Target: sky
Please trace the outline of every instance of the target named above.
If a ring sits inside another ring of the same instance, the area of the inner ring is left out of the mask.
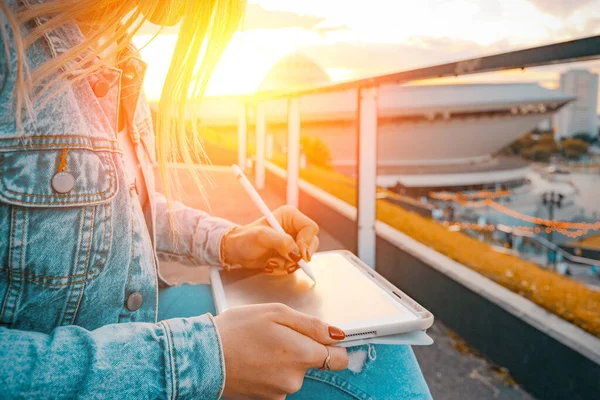
[[[242,31],[236,33],[212,77],[207,95],[251,93],[255,91],[270,68],[279,58],[294,52],[304,53],[327,71],[333,81],[349,80],[474,57],[600,34],[600,0],[317,0],[249,0]],[[142,56],[149,64],[144,87],[150,99],[158,98],[170,60],[169,53],[176,39],[176,28],[164,29],[151,43],[146,44],[157,28],[147,23],[134,39],[138,47],[144,46]],[[485,74],[458,79],[454,83],[477,82],[537,81],[548,87],[555,87],[559,72],[571,67],[582,67],[600,73],[600,61],[591,61],[577,65],[567,65]]]

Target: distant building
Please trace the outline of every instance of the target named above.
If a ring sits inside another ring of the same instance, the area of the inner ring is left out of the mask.
[[[597,114],[599,81],[598,74],[593,74],[586,70],[571,70],[560,75],[560,91],[576,97],[576,100],[572,102],[561,110],[557,115],[557,129],[555,135],[557,140],[562,138],[571,137],[576,134],[586,134],[594,138],[598,132],[598,125]]]
[[[523,186],[530,169],[528,163],[518,159],[496,158],[495,153],[544,121],[548,120],[562,107],[574,100],[573,96],[532,83],[513,84],[480,84],[415,86],[387,85],[380,88],[378,94],[378,184],[418,197],[425,196],[431,191]],[[357,90],[340,91],[308,95],[300,99],[301,119],[301,135],[320,137],[327,145],[332,155],[332,165],[336,170],[351,176],[355,175],[357,150],[356,140]],[[202,124],[232,134],[236,134],[239,98],[209,98],[203,101],[200,112]],[[287,99],[281,98],[264,103],[267,133],[273,136],[275,151],[285,151],[287,138]],[[323,76],[312,67],[306,67],[308,77]],[[292,74],[292,86],[298,87],[298,75]],[[286,88],[269,84],[269,90],[280,91]],[[248,124],[253,125],[253,112],[249,110]],[[281,86],[280,73],[271,74],[275,79]]]
[[[331,79],[325,70],[324,70],[310,58],[300,53],[295,53],[284,57],[277,62],[270,70],[261,83],[258,89],[259,92],[268,92],[299,89],[310,87],[326,86],[331,83]]]

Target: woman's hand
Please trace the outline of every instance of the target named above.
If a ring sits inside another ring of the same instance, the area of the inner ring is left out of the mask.
[[[225,361],[226,379],[223,397],[230,398],[284,399],[286,394],[294,393],[301,388],[306,371],[311,368],[322,368],[329,351],[331,370],[341,370],[347,367],[348,360],[346,348],[329,346],[346,337],[339,328],[331,327],[316,318],[301,313],[281,304],[262,304],[235,308],[218,315],[215,319],[222,342]]]
[[[292,273],[298,268],[297,262],[303,259],[309,262],[319,245],[317,235],[319,231],[318,225],[296,208],[291,206],[283,206],[272,212],[287,234],[279,233],[271,228],[265,218],[261,218],[250,224],[242,226],[236,229],[225,238],[224,247],[224,254],[225,262],[232,265],[239,265],[253,269],[263,268],[265,272],[270,273],[276,270]]]

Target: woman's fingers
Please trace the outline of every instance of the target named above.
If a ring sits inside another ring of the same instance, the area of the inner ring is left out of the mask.
[[[279,255],[288,260],[293,262],[297,262],[302,258],[297,245],[293,238],[288,234],[278,232],[274,229],[266,226],[258,228],[257,237],[258,244],[264,248],[275,250]]]
[[[268,259],[263,270],[264,270],[265,273],[273,273],[274,271],[283,270],[286,266],[287,261],[281,257],[273,257]]]
[[[308,247],[307,247],[306,251],[306,255],[305,259],[308,261],[311,261],[312,257],[316,252],[318,249],[320,242],[319,243],[319,239],[316,235]]]
[[[319,230],[318,226],[313,222],[311,220],[311,224],[307,225],[303,228],[299,230],[296,236],[296,242],[298,246],[303,257],[306,261],[310,261],[310,257],[311,255],[310,250],[312,249],[314,253],[318,247],[319,242],[317,237]],[[314,246],[316,241],[316,247]]]
[[[263,269],[264,272],[269,274],[278,272],[281,273],[291,274],[300,268],[297,263],[288,261],[284,258],[277,256],[279,257],[272,257],[268,259]]]
[[[331,326],[316,318],[297,311],[287,306],[277,303],[273,320],[280,324],[288,327],[322,344],[327,345],[334,344],[345,338],[345,333],[339,328]]]
[[[303,259],[308,260],[308,251],[314,239],[318,235],[319,229],[318,225],[311,219],[302,213],[296,208],[292,206],[284,206],[277,209],[274,213],[281,223],[284,230],[288,233],[295,237],[297,243]]]

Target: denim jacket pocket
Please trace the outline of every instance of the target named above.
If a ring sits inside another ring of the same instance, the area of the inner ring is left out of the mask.
[[[85,149],[30,151],[25,148],[19,151],[0,153],[0,307],[0,324],[11,326],[16,320],[28,316],[53,314],[53,321],[47,321],[49,325],[59,325],[73,320],[84,286],[100,275],[105,266],[111,249],[112,235],[112,200],[118,191],[117,176],[113,153],[92,151]],[[32,325],[22,327],[41,330],[37,323],[31,321]]]

